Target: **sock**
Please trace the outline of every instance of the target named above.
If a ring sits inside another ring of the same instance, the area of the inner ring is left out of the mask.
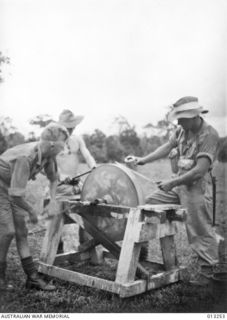
[[[25,274],[29,277],[35,273],[37,272],[35,265],[33,261],[33,258],[30,256],[22,259],[21,260],[22,266],[25,273]]]

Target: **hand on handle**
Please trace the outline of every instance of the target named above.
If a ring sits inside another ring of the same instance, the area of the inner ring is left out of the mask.
[[[140,165],[144,165],[146,163],[144,162],[142,157],[138,157],[131,155],[130,155],[126,157],[124,161],[125,161],[126,164]]]

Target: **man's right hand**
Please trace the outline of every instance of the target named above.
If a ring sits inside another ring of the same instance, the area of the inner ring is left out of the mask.
[[[144,165],[145,163],[144,158],[142,157],[136,157],[136,164],[139,165]]]
[[[138,157],[131,155],[127,156],[125,159],[125,163],[137,165],[144,165],[145,163],[143,157]]]

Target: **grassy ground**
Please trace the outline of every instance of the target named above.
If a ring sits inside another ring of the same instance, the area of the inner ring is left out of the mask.
[[[51,312],[56,313],[60,312],[87,313],[158,313],[209,312],[227,312],[226,302],[221,299],[217,299],[212,294],[212,288],[204,289],[190,286],[187,282],[182,282],[159,289],[148,292],[132,298],[122,299],[115,295],[98,290],[72,284],[55,279],[51,279],[57,287],[56,291],[51,293],[38,291],[29,291],[24,288],[25,276],[22,270],[15,246],[14,240],[9,251],[7,276],[15,287],[15,291],[8,293],[0,293],[0,312],[38,312]],[[224,213],[227,213],[226,202],[226,166],[220,165],[214,169],[218,178],[217,197],[217,220],[218,224],[217,228],[220,234],[224,235],[226,228],[226,218]],[[189,266],[189,271],[193,273],[193,267],[191,259],[191,252],[187,242],[185,228],[181,227],[176,237],[176,242],[178,257],[180,262]],[[170,169],[167,161],[161,161],[151,165],[140,168],[140,172],[155,180],[160,180],[166,178],[170,175]],[[29,239],[34,258],[38,258],[42,241],[44,234],[42,230],[45,226],[45,222],[40,222],[38,226],[29,225],[30,234]],[[42,208],[43,186],[47,184],[43,177],[39,177],[38,182],[31,182],[28,196],[29,200],[38,208]],[[154,242],[150,248],[149,257],[158,261],[162,260],[158,242]],[[154,185],[148,183],[145,188],[150,191],[154,190]],[[93,271],[98,275],[102,274],[103,270],[96,267]],[[71,240],[76,241],[71,234]],[[86,170],[82,167],[81,172]]]

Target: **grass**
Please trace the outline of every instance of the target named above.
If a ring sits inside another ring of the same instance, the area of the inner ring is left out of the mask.
[[[14,240],[9,251],[7,276],[15,287],[15,291],[8,293],[0,293],[0,313],[10,312],[39,313],[43,312],[60,313],[155,313],[180,313],[191,312],[195,313],[204,312],[226,312],[227,308],[222,299],[217,300],[212,294],[212,290],[208,289],[194,287],[185,282],[181,282],[155,290],[130,298],[122,299],[115,295],[99,290],[65,282],[55,279],[51,279],[57,287],[56,291],[51,293],[32,290],[26,290],[24,286],[25,280],[25,276],[22,270],[16,248]],[[226,230],[226,218],[224,214],[227,210],[226,205],[226,174],[225,176],[226,168],[223,164],[215,168],[215,173],[218,178],[217,194],[218,202],[217,211],[218,231],[223,235]],[[182,225],[176,237],[176,242],[178,257],[180,262],[189,266],[189,271],[193,272],[193,266],[191,263],[191,252],[187,242],[185,229]],[[140,167],[140,172],[154,180],[159,180],[167,178],[170,174],[170,169],[167,161],[160,161],[148,166]],[[38,226],[29,225],[29,238],[30,246],[34,257],[38,259],[44,233],[45,224],[43,220]],[[43,188],[46,184],[45,178],[40,176],[37,181],[30,183],[29,191],[27,196],[31,203],[41,210],[43,193]],[[158,240],[150,245],[149,258],[154,258],[158,261],[162,260]],[[154,189],[154,185],[148,183],[145,188],[150,192]],[[74,235],[70,235],[67,230],[68,241],[75,242]],[[104,271],[95,267],[94,272],[102,275]],[[85,166],[81,171],[85,171]]]

